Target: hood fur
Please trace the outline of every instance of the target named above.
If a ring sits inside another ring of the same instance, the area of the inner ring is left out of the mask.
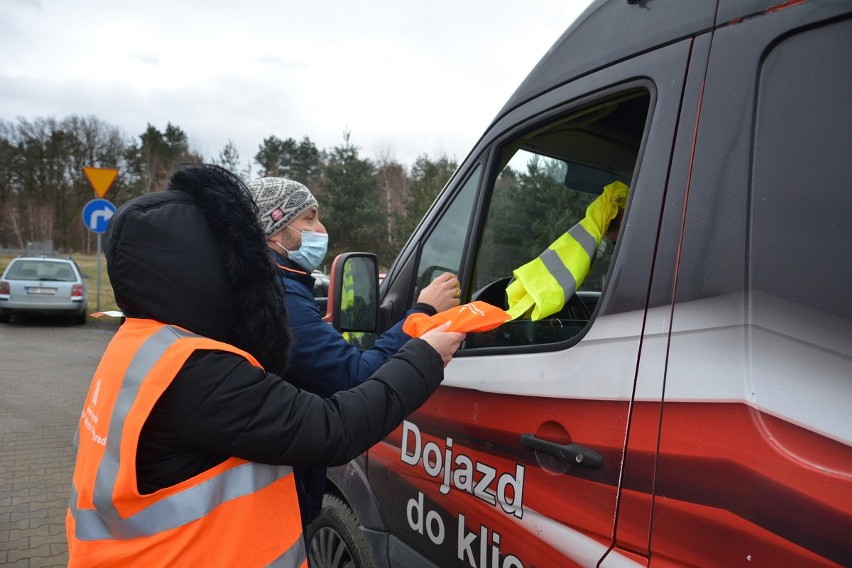
[[[267,246],[256,217],[255,207],[240,179],[221,167],[209,165],[189,165],[177,170],[172,176],[165,191],[136,197],[120,207],[110,223],[105,242],[107,269],[119,308],[129,317],[149,318],[180,326],[198,334],[234,345],[254,355],[268,371],[280,374],[285,369],[290,339],[283,300],[283,291],[266,252]]]

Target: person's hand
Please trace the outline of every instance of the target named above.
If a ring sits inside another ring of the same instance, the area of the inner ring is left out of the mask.
[[[446,322],[440,326],[424,333],[420,338],[425,341],[436,350],[442,359],[445,368],[451,360],[454,354],[467,334],[460,332],[451,332],[443,331],[449,326],[451,322]]]
[[[427,304],[435,308],[438,313],[460,305],[460,283],[458,279],[454,274],[448,272],[440,275],[421,291],[417,298],[417,302]]]
[[[605,235],[614,245],[617,241],[620,233],[624,213],[624,209],[619,208],[616,215],[610,223],[606,231]]]

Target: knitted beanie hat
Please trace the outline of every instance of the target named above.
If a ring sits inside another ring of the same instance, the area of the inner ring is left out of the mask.
[[[257,207],[258,218],[265,237],[270,237],[281,230],[307,209],[318,205],[317,201],[309,189],[299,182],[279,177],[264,177],[252,181],[248,186],[251,195]]]

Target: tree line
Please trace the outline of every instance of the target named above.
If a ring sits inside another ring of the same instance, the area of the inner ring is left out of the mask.
[[[97,237],[82,224],[82,207],[95,196],[81,169],[88,166],[118,169],[119,174],[106,197],[117,207],[137,195],[162,190],[171,172],[180,164],[206,162],[221,165],[248,181],[254,177],[283,176],[302,182],[314,192],[321,206],[321,219],[330,233],[329,259],[343,251],[359,250],[376,252],[385,267],[392,261],[424,213],[459,164],[445,155],[433,159],[422,153],[410,168],[386,156],[375,160],[362,156],[359,148],[351,143],[348,131],[340,144],[329,149],[319,147],[308,137],[282,139],[272,135],[264,139],[247,167],[243,163],[234,144],[230,141],[217,156],[206,158],[191,148],[185,131],[169,122],[163,131],[149,124],[143,133],[134,138],[96,117],[71,115],[61,120],[52,118],[18,119],[14,122],[0,120],[0,248],[27,249],[29,243],[50,241],[59,253],[93,253]]]

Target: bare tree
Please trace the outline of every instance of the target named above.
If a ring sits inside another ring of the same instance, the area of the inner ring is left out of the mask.
[[[384,192],[386,223],[386,239],[388,246],[387,257],[394,256],[404,243],[398,241],[395,236],[398,232],[397,228],[403,209],[402,200],[407,191],[410,181],[405,167],[392,157],[392,151],[388,146],[383,146],[379,149],[376,165],[376,175],[380,189]]]

